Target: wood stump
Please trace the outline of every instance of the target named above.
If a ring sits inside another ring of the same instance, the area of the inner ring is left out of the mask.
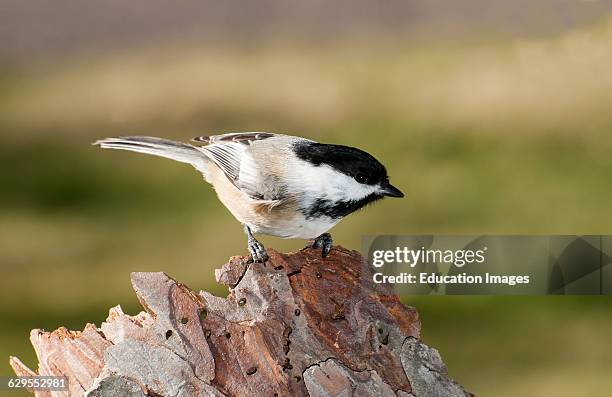
[[[270,258],[266,263],[249,263],[248,257],[234,257],[215,273],[217,281],[230,287],[228,298],[216,297],[204,291],[195,292],[164,273],[133,273],[131,277],[134,289],[145,311],[133,316],[124,314],[119,306],[110,309],[108,318],[99,328],[88,323],[83,331],[70,331],[62,327],[52,332],[34,329],[29,336],[39,359],[38,372],[31,371],[17,358],[11,356],[10,363],[17,375],[63,375],[69,378],[69,392],[34,392],[38,396],[82,395],[91,396],[290,396],[401,396],[405,397],[450,396],[470,396],[461,386],[450,379],[437,351],[420,342],[420,320],[415,309],[402,304],[390,286],[372,283],[372,270],[358,252],[335,247],[327,258],[320,258],[320,250],[306,249],[296,253],[284,254],[269,250]]]

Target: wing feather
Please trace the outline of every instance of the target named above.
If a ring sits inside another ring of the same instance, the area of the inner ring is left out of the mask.
[[[277,136],[275,134],[264,132],[245,132],[243,133],[232,133],[219,135],[203,136],[193,138],[193,141],[204,144],[198,148],[211,159],[224,173],[229,180],[238,188],[255,200],[262,200],[263,195],[257,191],[259,177],[257,164],[253,158],[248,152],[249,147],[253,142]]]
[[[238,142],[247,144],[251,145],[250,144],[254,141],[260,140],[276,136],[276,134],[265,132],[240,132],[236,133],[230,133],[217,135],[203,136],[199,136],[192,139],[193,141],[202,143],[205,145],[227,142]]]

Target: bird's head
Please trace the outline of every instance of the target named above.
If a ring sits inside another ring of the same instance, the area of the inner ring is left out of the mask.
[[[301,159],[317,167],[326,168],[316,173],[323,183],[328,184],[334,193],[334,197],[329,197],[333,200],[355,202],[364,201],[364,205],[384,197],[404,197],[403,193],[391,184],[385,167],[370,154],[362,150],[348,146],[316,143],[315,141],[307,144],[300,144],[295,149],[296,155]]]

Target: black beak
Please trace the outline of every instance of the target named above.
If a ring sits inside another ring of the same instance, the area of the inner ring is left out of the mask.
[[[381,184],[382,192],[384,196],[401,198],[405,196],[404,195],[400,190],[393,186],[387,181]]]

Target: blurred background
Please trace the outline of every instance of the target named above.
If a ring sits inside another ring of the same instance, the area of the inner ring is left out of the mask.
[[[30,328],[55,329],[61,325],[81,330],[86,322],[102,323],[109,307],[119,304],[131,314],[141,311],[128,281],[131,271],[164,271],[195,289],[206,289],[223,296],[228,292],[214,283],[214,271],[232,255],[247,254],[242,230],[196,171],[180,163],[131,153],[100,150],[89,145],[98,138],[128,134],[149,135],[185,140],[197,135],[238,131],[275,131],[363,148],[384,161],[394,184],[407,194],[404,200],[387,200],[342,221],[333,231],[336,243],[359,250],[362,235],[393,234],[589,234],[611,234],[612,206],[612,2],[592,0],[470,0],[305,2],[272,0],[255,2],[186,0],[179,3],[160,0],[85,2],[77,0],[41,1],[3,0],[0,4],[0,271],[0,374],[9,376],[8,355],[17,355],[34,369],[36,360],[28,340]],[[424,341],[439,349],[453,377],[479,396],[609,396],[612,389],[612,299],[608,297],[403,297],[422,314]],[[263,238],[264,245],[281,250],[298,250],[305,242]]]

